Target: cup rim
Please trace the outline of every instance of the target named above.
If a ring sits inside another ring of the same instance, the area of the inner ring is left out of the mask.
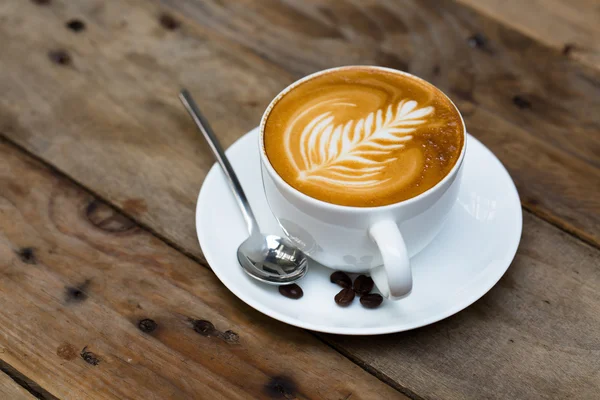
[[[403,206],[408,206],[424,199],[428,197],[445,185],[448,181],[454,178],[463,163],[466,152],[467,142],[467,132],[463,117],[455,103],[440,89],[431,83],[422,78],[404,71],[386,67],[367,65],[348,65],[346,66],[335,67],[315,72],[295,81],[282,90],[269,104],[262,116],[259,127],[259,143],[260,157],[263,164],[272,178],[302,200],[327,209],[341,211],[351,211],[361,213],[366,213],[376,211],[384,211]],[[279,175],[272,165],[266,153],[264,142],[264,133],[267,119],[275,105],[289,92],[305,82],[325,74],[353,68],[365,68],[399,74],[418,80],[438,90],[450,103],[456,110],[459,116],[462,125],[463,143],[460,155],[451,170],[436,184],[422,193],[414,197],[394,203],[379,206],[365,207],[341,205],[327,202],[310,196],[300,191],[292,186]]]

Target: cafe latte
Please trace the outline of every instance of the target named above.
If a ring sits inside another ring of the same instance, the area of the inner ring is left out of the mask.
[[[425,81],[404,73],[373,67],[357,67],[340,68],[316,74],[292,86],[275,99],[263,118],[263,143],[267,158],[279,176],[297,190],[311,197],[333,204],[362,207],[384,206],[415,197],[433,187],[447,175],[456,163],[464,146],[465,134],[462,119],[455,106],[441,91]]]

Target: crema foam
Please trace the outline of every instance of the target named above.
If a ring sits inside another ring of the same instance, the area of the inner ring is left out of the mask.
[[[457,109],[441,91],[423,80],[406,74],[370,67],[348,67],[322,72],[300,83],[278,97],[266,114],[263,137],[264,149],[273,168],[286,182],[304,194],[326,202],[341,205],[364,207],[388,205],[414,197],[434,186],[446,176],[455,164],[464,146],[464,126]]]

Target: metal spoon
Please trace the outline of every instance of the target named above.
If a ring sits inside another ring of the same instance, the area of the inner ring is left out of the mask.
[[[249,236],[238,248],[237,257],[244,271],[252,277],[263,282],[276,285],[288,284],[297,281],[307,273],[308,261],[307,256],[293,245],[289,240],[278,236],[261,234],[260,229],[239,181],[222,148],[210,126],[199,110],[196,104],[188,91],[184,88],[180,93],[179,98],[204,136],[226,176],[247,224]]]

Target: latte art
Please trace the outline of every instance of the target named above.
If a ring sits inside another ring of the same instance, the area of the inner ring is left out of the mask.
[[[433,106],[418,108],[418,104],[413,100],[402,100],[395,107],[390,104],[385,111],[380,109],[357,121],[353,120],[335,126],[332,112],[326,112],[317,116],[303,129],[300,139],[300,150],[301,160],[295,160],[291,148],[290,136],[293,134],[295,125],[293,120],[285,135],[286,150],[295,167],[298,171],[298,179],[320,181],[327,184],[344,186],[348,185],[354,188],[365,188],[384,183],[392,178],[382,174],[386,164],[395,161],[394,151],[405,147],[403,143],[412,139],[410,133],[415,130],[414,126],[426,123],[425,117],[433,112]],[[356,107],[355,104],[336,99],[334,104]]]
[[[464,127],[458,111],[444,94],[428,83],[410,75],[372,67],[347,67],[318,74],[294,86],[274,101],[263,120],[263,145],[268,159],[275,170],[288,184],[311,197],[335,204],[366,207],[390,204],[416,196],[434,186],[451,170],[461,153],[464,142]]]

